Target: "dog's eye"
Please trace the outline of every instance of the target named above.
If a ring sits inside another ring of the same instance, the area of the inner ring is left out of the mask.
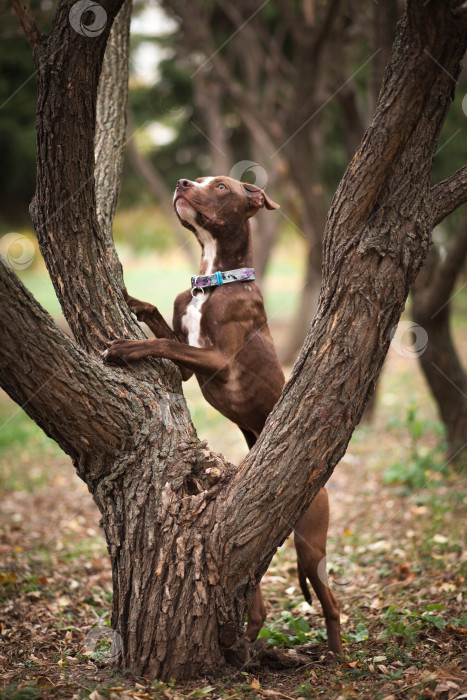
[[[226,189],[226,185],[222,183],[221,182],[218,186],[218,190],[219,189],[223,190]]]

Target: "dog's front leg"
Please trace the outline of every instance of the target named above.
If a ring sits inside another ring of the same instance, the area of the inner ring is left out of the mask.
[[[157,338],[163,338],[179,340],[174,332],[167,323],[157,308],[150,303],[141,301],[133,297],[129,296],[125,288],[124,293],[125,299],[130,309],[137,317],[138,321],[142,321],[147,325]]]
[[[113,341],[109,347],[102,355],[106,361],[134,361],[149,356],[169,359],[191,371],[204,376],[215,377],[222,381],[226,381],[229,373],[229,360],[218,350],[214,348],[198,348],[187,345],[176,340],[162,339],[137,340],[119,339]]]

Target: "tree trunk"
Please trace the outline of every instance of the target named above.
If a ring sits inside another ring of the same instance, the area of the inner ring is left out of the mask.
[[[303,229],[302,233],[308,242],[308,248],[307,261],[303,283],[301,289],[299,306],[291,327],[289,340],[285,350],[283,359],[287,363],[294,362],[306,336],[309,330],[311,322],[317,307],[321,282],[322,254],[322,240],[326,219],[323,200],[324,194],[322,186],[318,183],[313,173],[313,163],[314,157],[308,132],[304,130],[297,134],[287,147],[287,158],[291,165],[291,171],[296,186],[302,197],[303,204],[302,223]]]
[[[109,264],[115,276],[123,283],[123,272],[114,246],[112,226],[115,213],[117,208],[121,184],[126,140],[126,107],[128,96],[128,68],[130,33],[130,23],[132,11],[132,0],[127,0],[123,5],[112,27],[106,47],[102,69],[100,74],[96,110],[96,126],[94,143],[95,157],[95,167],[94,171],[97,215],[98,223],[106,242]]]
[[[222,107],[224,96],[224,90],[221,82],[205,75],[202,70],[194,74],[193,79],[195,94],[195,100],[203,119],[203,126],[207,132],[203,135],[206,140],[206,148],[209,152],[211,160],[211,173],[216,176],[229,173],[233,165],[233,161],[226,130],[223,122]]]
[[[182,679],[222,669],[225,647],[231,656],[245,659],[246,644],[242,637],[245,610],[272,557],[342,457],[378,375],[411,286],[428,250],[433,218],[430,196],[431,162],[459,66],[467,44],[466,33],[450,13],[456,3],[408,1],[408,15],[401,24],[376,115],[333,200],[325,229],[323,285],[317,314],[293,373],[255,446],[238,468],[206,449],[196,437],[181,391],[179,371],[168,361],[145,360],[123,368],[104,366],[98,354],[112,337],[141,334],[130,315],[106,255],[105,241],[96,219],[93,169],[95,109],[100,68],[110,25],[121,4],[116,0],[106,2],[107,26],[100,36],[82,37],[68,23],[69,2],[59,0],[51,33],[46,41],[31,30],[26,0],[17,1],[17,10],[34,47],[38,76],[38,182],[33,211],[40,244],[76,342],[64,336],[9,269],[0,264],[0,377],[3,388],[69,453],[100,509],[112,564],[114,588],[113,625],[122,639],[122,665],[137,674]],[[438,199],[445,195],[445,186],[437,190]]]
[[[387,0],[383,3],[379,4],[374,2],[369,4],[370,10],[370,42],[371,52],[374,58],[371,64],[371,69],[368,93],[368,119],[372,118],[377,102],[385,69],[390,57],[394,36],[399,15],[399,6],[401,3],[397,0]]]
[[[459,359],[452,338],[450,323],[450,311],[449,304],[432,317],[426,316],[420,308],[417,298],[418,293],[413,293],[413,320],[425,329],[428,336],[428,342],[425,349],[419,356],[419,361],[423,372],[438,407],[439,414],[446,427],[449,446],[448,457],[459,464],[465,464],[465,458],[467,450],[467,378]]]
[[[457,278],[463,267],[467,253],[467,216],[465,216],[455,237],[449,245],[445,260],[441,261],[438,252],[433,248],[412,290],[412,314],[414,322],[423,327],[428,337],[427,347],[422,348],[418,356],[422,370],[437,404],[440,416],[446,427],[449,446],[448,457],[460,464],[464,464],[467,451],[467,377],[456,351],[452,337],[450,320],[451,298]]]

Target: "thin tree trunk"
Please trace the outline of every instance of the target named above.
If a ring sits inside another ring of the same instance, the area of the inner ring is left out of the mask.
[[[314,155],[311,148],[309,135],[305,129],[295,136],[287,147],[287,158],[291,165],[291,169],[296,187],[302,196],[303,206],[302,221],[303,233],[308,243],[307,263],[303,283],[301,288],[299,305],[290,330],[290,334],[283,358],[284,362],[289,363],[295,361],[297,355],[309,330],[311,321],[317,308],[321,282],[322,254],[322,240],[326,219],[323,198],[323,187],[317,182],[313,172]]]
[[[273,250],[278,240],[281,221],[279,217],[273,216],[268,216],[268,212],[261,211],[251,220],[253,235],[255,269],[255,277],[261,287]],[[259,165],[262,170],[258,170],[258,175],[265,172],[266,155],[261,147],[261,143],[254,138],[250,137],[250,149],[254,162]],[[267,182],[260,182],[255,183],[262,188],[267,187],[268,193],[274,198],[274,193],[277,187],[278,181],[281,177],[277,169],[276,170],[267,172]]]
[[[112,229],[113,219],[117,208],[122,177],[126,136],[126,107],[128,96],[128,72],[130,24],[132,9],[132,0],[125,1],[112,27],[105,51],[102,69],[100,74],[96,110],[95,155],[95,167],[94,171],[96,200],[96,208],[98,223],[106,242],[108,260],[115,276],[123,283],[123,272],[114,245]]]
[[[233,161],[228,140],[226,129],[223,122],[222,105],[225,90],[220,82],[208,77],[201,71],[194,74],[195,101],[203,119],[203,125],[206,130],[206,148],[209,152],[212,163],[210,172],[214,175],[228,174],[233,166]]]
[[[428,337],[427,345],[418,357],[422,370],[437,404],[440,416],[446,427],[449,446],[448,456],[460,464],[464,464],[467,451],[467,376],[456,351],[451,332],[451,298],[457,278],[463,267],[467,254],[467,216],[465,216],[455,237],[451,242],[444,261],[440,260],[439,254],[433,248],[412,290],[412,314],[414,322],[423,327]]]
[[[370,41],[371,51],[374,56],[374,59],[371,64],[371,69],[368,93],[368,113],[367,117],[369,121],[374,113],[381,88],[384,73],[390,57],[395,33],[400,10],[398,0],[386,0],[381,4],[373,2],[369,4],[371,16],[370,23]]]

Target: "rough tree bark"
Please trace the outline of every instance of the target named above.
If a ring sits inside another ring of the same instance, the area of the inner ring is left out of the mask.
[[[107,26],[100,36],[82,37],[68,25],[69,0],[59,0],[51,34],[45,39],[36,32],[26,0],[14,0],[33,47],[38,71],[38,179],[33,211],[39,242],[75,340],[65,337],[5,264],[0,265],[0,377],[2,386],[71,456],[99,507],[112,563],[114,590],[112,625],[122,637],[122,665],[138,674],[148,674],[164,679],[189,677],[223,668],[225,646],[234,655],[246,650],[241,638],[245,608],[273,555],[341,458],[376,380],[410,288],[429,248],[433,216],[429,183],[434,149],[448,106],[467,40],[463,14],[454,14],[460,2],[410,0],[397,37],[374,118],[335,195],[326,226],[324,246],[324,278],[318,311],[294,371],[257,444],[237,469],[197,441],[181,391],[179,371],[168,361],[145,360],[128,368],[105,367],[98,355],[111,337],[140,335],[126,307],[118,281],[107,259],[105,242],[96,217],[93,169],[95,112],[99,72],[110,26],[122,0],[106,0]],[[446,196],[446,188],[440,185],[438,200]]]
[[[123,272],[114,246],[112,226],[119,198],[126,141],[126,107],[128,96],[128,67],[130,32],[130,23],[132,11],[132,0],[127,0],[123,5],[112,27],[106,47],[99,83],[96,110],[96,123],[94,144],[95,148],[95,166],[94,171],[96,208],[99,227],[106,240],[108,262],[118,280],[123,281]]]

